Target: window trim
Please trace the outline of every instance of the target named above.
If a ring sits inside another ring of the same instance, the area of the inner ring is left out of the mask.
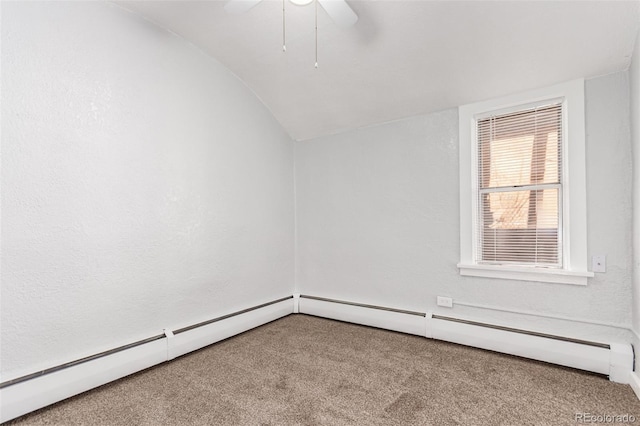
[[[565,83],[459,107],[460,153],[460,261],[457,265],[461,275],[553,283],[587,285],[588,278],[595,275],[587,269],[587,230],[586,197],[584,79],[577,79]],[[490,113],[500,113],[520,108],[524,109],[529,105],[563,98],[563,183],[562,208],[563,268],[548,268],[506,265],[488,265],[476,263],[477,242],[475,236],[477,193],[477,160],[476,121]]]

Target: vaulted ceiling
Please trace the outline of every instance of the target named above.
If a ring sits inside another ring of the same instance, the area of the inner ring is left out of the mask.
[[[640,24],[640,1],[462,1],[348,0],[360,20],[350,28],[339,28],[320,7],[318,17],[318,69],[314,67],[315,58],[314,7],[286,4],[286,52],[282,51],[283,21],[281,0],[265,0],[242,15],[230,15],[224,11],[225,1],[121,1],[117,3],[185,38],[221,62],[240,78],[262,100],[294,140],[301,140],[410,116],[421,114],[582,77],[592,77],[626,69],[630,63],[634,40]]]

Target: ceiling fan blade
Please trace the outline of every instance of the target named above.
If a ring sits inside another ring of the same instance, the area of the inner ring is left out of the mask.
[[[225,11],[230,14],[241,14],[246,12],[255,6],[263,0],[229,0],[224,7]]]
[[[335,24],[341,27],[348,27],[353,25],[358,21],[358,17],[351,7],[347,3],[345,0],[318,0],[329,16],[331,17]]]

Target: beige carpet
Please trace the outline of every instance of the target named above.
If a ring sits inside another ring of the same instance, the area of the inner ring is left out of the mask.
[[[22,417],[7,424],[34,425],[217,425],[221,424],[260,425],[409,425],[549,425],[576,424],[575,415],[580,412],[595,415],[633,415],[640,424],[640,403],[629,386],[613,383],[600,376],[538,362],[418,337],[302,315],[292,315],[170,362],[128,377]]]

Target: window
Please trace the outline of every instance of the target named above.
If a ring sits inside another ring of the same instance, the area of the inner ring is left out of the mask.
[[[594,275],[586,270],[586,208],[584,158],[584,81],[578,80],[565,84],[510,97],[460,107],[460,150],[461,248],[460,274],[464,275],[586,285],[588,276]]]
[[[478,152],[477,178],[478,220],[476,225],[479,248],[477,258],[478,263],[495,264],[507,264],[558,267],[562,266],[562,238],[558,231],[561,224],[562,175],[561,170],[562,144],[562,102],[553,102],[505,114],[493,115],[477,120],[477,135],[476,148]]]

